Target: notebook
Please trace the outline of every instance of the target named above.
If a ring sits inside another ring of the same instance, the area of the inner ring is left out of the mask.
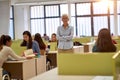
[[[35,57],[35,54],[34,54],[32,49],[29,49],[24,51],[24,56],[27,57]]]

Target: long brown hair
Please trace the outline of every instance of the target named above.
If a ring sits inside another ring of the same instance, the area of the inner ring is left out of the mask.
[[[1,37],[0,40],[0,52],[2,50],[3,46],[3,44],[1,42]]]
[[[46,46],[42,39],[40,34],[38,33],[36,33],[34,39],[34,40],[38,42],[39,46],[40,49],[44,49],[45,51],[46,47]]]
[[[0,38],[0,51],[2,49],[3,45],[6,45],[7,41],[11,41],[11,37],[8,35],[2,35]]]
[[[32,47],[32,37],[30,32],[29,31],[25,31],[24,30],[23,35],[27,35],[29,37],[29,41],[27,45],[27,41],[23,40],[23,43],[22,41],[21,46],[27,46],[28,49],[31,49]]]
[[[98,36],[98,38],[96,44],[97,48],[99,52],[115,52],[116,50],[116,46],[112,43],[112,39],[110,33],[110,31],[106,28],[104,28],[100,30]]]
[[[0,42],[2,45],[6,45],[7,41],[11,41],[11,37],[8,35],[2,35],[1,37],[1,41]]]

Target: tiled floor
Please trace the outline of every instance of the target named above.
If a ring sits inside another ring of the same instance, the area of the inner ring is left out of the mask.
[[[57,72],[57,68],[53,69],[42,74],[37,76],[30,79],[28,80],[113,80],[113,77],[111,76],[70,76],[66,75],[68,76],[64,75],[58,75]]]

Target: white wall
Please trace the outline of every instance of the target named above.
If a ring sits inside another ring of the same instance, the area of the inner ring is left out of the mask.
[[[4,0],[6,1],[0,1],[0,36],[3,34],[8,34],[9,32],[8,33],[9,29],[9,25],[10,11],[9,0]]]
[[[29,20],[30,22],[29,17],[29,6],[14,6],[14,16],[15,22],[14,20],[15,26],[15,39],[22,39],[23,37],[22,33],[26,30],[30,30],[30,27]]]

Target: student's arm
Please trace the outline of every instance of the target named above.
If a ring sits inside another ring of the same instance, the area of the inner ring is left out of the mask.
[[[18,60],[24,60],[28,58],[24,57],[21,57],[16,54],[10,47],[5,48],[7,49],[8,53],[13,59]]]
[[[34,40],[32,46],[33,52],[34,52],[38,54],[39,55],[40,55],[40,51],[39,44],[35,41]]]

